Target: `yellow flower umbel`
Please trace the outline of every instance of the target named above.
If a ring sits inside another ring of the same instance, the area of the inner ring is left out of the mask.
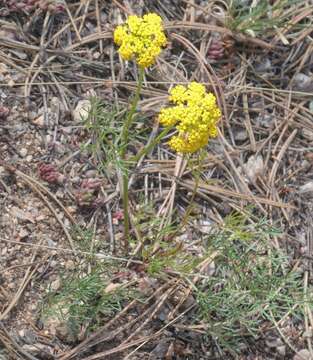
[[[169,146],[174,150],[181,153],[192,153],[207,145],[209,138],[217,137],[217,123],[221,115],[220,111],[216,104],[216,97],[211,93],[206,93],[205,86],[196,82],[192,82],[187,87],[180,85],[173,88],[170,92],[169,100],[177,106],[162,109],[159,115],[159,121],[164,126],[176,126],[178,131],[178,135],[173,136],[169,142]]]
[[[120,46],[118,51],[123,59],[126,60],[135,59],[139,66],[144,68],[150,66],[155,62],[155,58],[160,54],[161,50],[166,44],[167,40],[163,30],[162,19],[156,14],[150,13],[145,15],[141,18],[135,15],[129,16],[125,25],[117,26],[114,32],[114,42]]]

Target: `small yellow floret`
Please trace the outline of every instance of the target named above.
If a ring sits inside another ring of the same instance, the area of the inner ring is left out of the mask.
[[[164,126],[175,126],[178,131],[178,135],[173,136],[169,142],[169,146],[174,150],[181,153],[192,153],[207,145],[209,138],[215,138],[218,134],[217,127],[217,123],[221,115],[220,111],[216,104],[216,97],[211,93],[206,93],[205,86],[196,82],[192,82],[187,87],[179,85],[170,90],[169,100],[177,105],[160,110],[159,119],[160,123]]]
[[[125,24],[117,27],[114,32],[114,42],[120,47],[118,51],[124,60],[129,60],[134,58],[138,65],[145,68],[153,64],[156,58],[160,53],[163,47],[166,45],[167,41],[162,24],[162,19],[156,14],[150,13],[143,16],[142,18],[135,15],[129,16]]]

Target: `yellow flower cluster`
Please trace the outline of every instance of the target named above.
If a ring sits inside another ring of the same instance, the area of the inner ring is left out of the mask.
[[[217,137],[217,123],[221,115],[220,111],[216,104],[216,97],[211,93],[206,93],[205,86],[196,82],[192,82],[187,87],[180,85],[173,88],[170,92],[169,100],[177,106],[162,109],[159,115],[159,121],[164,126],[176,126],[178,131],[178,135],[173,136],[169,142],[170,147],[174,150],[181,153],[192,153],[207,145],[209,138]]]
[[[145,15],[141,18],[135,15],[129,16],[125,25],[117,26],[114,32],[114,42],[120,47],[118,51],[124,60],[129,60],[134,58],[139,65],[144,68],[150,66],[155,62],[155,58],[160,54],[161,50],[166,44],[167,40],[163,30],[162,19],[156,14],[150,13]]]

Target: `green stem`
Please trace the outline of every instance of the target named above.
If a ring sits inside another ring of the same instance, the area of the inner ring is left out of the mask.
[[[166,127],[165,129],[146,146],[141,150],[134,156],[129,160],[132,162],[137,163],[140,159],[143,156],[150,152],[154,146],[160,142],[164,136],[166,136],[172,128],[173,127]]]
[[[127,148],[129,132],[129,129],[133,121],[134,116],[140,96],[141,89],[142,89],[144,74],[144,68],[140,67],[139,70],[139,76],[138,83],[135,95],[133,100],[122,130],[121,139],[122,145],[120,155],[123,161],[125,159]],[[122,181],[123,202],[124,224],[124,233],[125,249],[129,248],[128,247],[129,235],[129,214],[128,209],[129,209],[128,205],[129,201],[128,186],[129,181],[128,170],[126,163],[125,164],[125,169],[123,170]]]
[[[198,163],[198,167],[196,164],[195,168],[199,168],[199,170],[196,174],[195,179],[195,185],[190,199],[189,204],[181,221],[180,222],[179,226],[176,229],[176,230],[172,236],[176,236],[184,227],[187,223],[189,216],[193,208],[194,201],[199,187],[200,179],[200,170],[203,164],[203,159],[200,157],[199,156]],[[185,158],[185,155],[182,156]]]

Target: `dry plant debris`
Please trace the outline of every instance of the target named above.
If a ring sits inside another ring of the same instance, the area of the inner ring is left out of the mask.
[[[213,0],[152,1],[140,0],[67,0],[2,0],[0,6],[0,360],[79,359],[243,359],[313,359],[312,330],[313,212],[313,5],[311,0]],[[129,215],[132,241],[127,255],[123,250],[123,214],[119,182],[123,168],[114,146],[118,141],[130,98],[135,92],[138,74],[132,61],[122,61],[113,40],[113,31],[131,15],[142,15],[155,12],[162,19],[168,42],[155,63],[144,73],[142,91],[124,160],[136,159],[136,166],[129,174]],[[168,147],[169,133],[159,142],[158,112],[167,105],[168,90],[178,85],[187,86],[192,80],[201,83],[215,96],[222,115],[217,136],[200,155],[185,159]]]

